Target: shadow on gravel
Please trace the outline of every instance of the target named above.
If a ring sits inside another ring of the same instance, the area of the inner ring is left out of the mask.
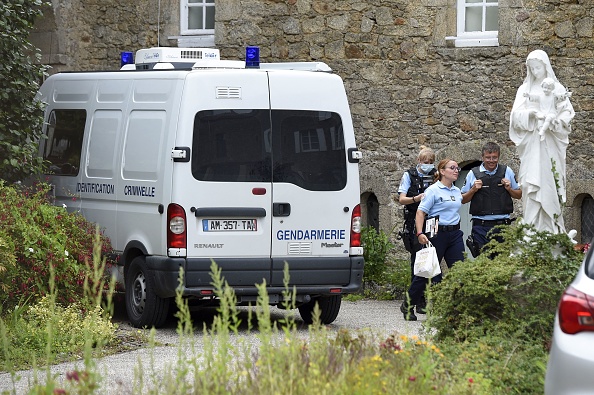
[[[204,326],[211,329],[214,318],[218,314],[217,309],[218,305],[214,304],[211,306],[199,306],[201,307],[190,306],[191,317],[196,333],[202,333]],[[297,310],[284,310],[270,306],[270,316],[273,324],[276,322],[279,329],[283,324],[283,320],[293,315],[298,329],[301,330],[307,330],[307,326],[302,320]],[[241,321],[239,328],[239,332],[246,332],[250,329],[256,331],[258,327],[255,307],[238,306],[238,316]],[[119,295],[114,298],[114,313],[111,321],[121,327],[133,329],[128,320],[125,304],[123,297]],[[156,331],[175,331],[177,328],[178,321],[174,314],[178,311],[174,303],[170,308],[169,317],[163,326]],[[248,321],[251,318],[251,327],[249,329]],[[251,308],[251,317],[249,313]]]

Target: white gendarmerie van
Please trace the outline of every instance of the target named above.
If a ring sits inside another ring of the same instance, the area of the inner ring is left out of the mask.
[[[50,76],[40,89],[39,97],[45,104],[45,135],[39,153],[51,164],[50,183],[54,185],[56,205],[64,204],[102,226],[118,254],[129,320],[138,327],[163,325],[177,288],[180,269],[184,272],[182,292],[195,303],[214,301],[211,273],[212,260],[221,268],[223,277],[234,290],[239,304],[253,303],[257,296],[256,284],[266,283],[271,305],[283,303],[283,269],[288,264],[291,288],[295,286],[297,306],[305,322],[311,322],[315,302],[319,303],[322,323],[333,323],[339,311],[342,295],[359,291],[364,266],[360,235],[360,197],[358,163],[361,154],[356,147],[350,111],[342,80],[323,63],[272,63],[246,68],[245,62],[220,60],[217,49],[155,48],[137,51],[135,65],[124,66],[122,70],[107,72],[67,72]]]

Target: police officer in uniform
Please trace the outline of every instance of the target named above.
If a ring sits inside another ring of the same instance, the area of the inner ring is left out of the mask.
[[[439,262],[444,259],[449,269],[455,262],[464,260],[463,233],[460,229],[460,219],[459,210],[462,204],[462,196],[459,188],[454,185],[458,177],[460,170],[456,161],[447,158],[439,162],[435,176],[437,181],[426,189],[425,195],[418,208],[415,219],[416,235],[420,244],[425,245],[430,241],[435,248]],[[414,276],[408,292],[408,297],[400,307],[405,320],[413,321],[417,320],[411,306],[418,304],[424,296],[429,279],[421,277]],[[426,233],[425,225],[426,217],[433,218],[438,218],[438,230],[436,234]],[[440,282],[442,278],[442,273],[430,279],[432,283]]]
[[[421,145],[421,149],[417,157],[417,165],[407,170],[403,176],[398,190],[399,196],[398,202],[403,205],[404,221],[403,227],[397,238],[402,239],[406,250],[410,252],[411,272],[411,280],[413,277],[413,270],[416,253],[421,247],[415,235],[415,217],[420,201],[423,199],[425,191],[433,182],[435,154],[433,150]],[[426,314],[424,296],[416,307],[417,313],[422,314]]]
[[[482,149],[482,164],[472,169],[467,175],[464,185],[461,190],[464,204],[470,202],[470,213],[472,217],[472,231],[467,244],[473,256],[478,256],[482,248],[498,233],[498,229],[492,229],[498,225],[507,225],[511,223],[510,215],[513,211],[513,199],[521,199],[522,191],[516,181],[514,171],[509,167],[499,163],[500,151],[499,145],[493,142],[487,142]]]

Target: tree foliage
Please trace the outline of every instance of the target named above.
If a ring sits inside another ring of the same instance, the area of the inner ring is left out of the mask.
[[[36,18],[41,15],[41,8],[45,3],[41,0],[3,0],[0,4],[0,47],[3,58],[0,64],[0,178],[10,182],[17,181],[39,171],[42,165],[42,159],[37,156],[37,141],[41,137],[43,116],[41,104],[34,100],[35,96],[46,70],[46,66],[41,65],[39,51],[28,39]]]

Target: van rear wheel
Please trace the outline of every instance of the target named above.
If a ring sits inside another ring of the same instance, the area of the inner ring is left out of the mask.
[[[316,302],[318,304],[320,311],[320,323],[327,324],[334,322],[338,315],[341,304],[342,295],[334,295],[330,296],[320,296],[307,303],[303,304],[298,307],[299,312],[303,320],[307,324],[313,324],[313,313]]]
[[[155,288],[152,277],[148,275],[145,262],[145,256],[133,258],[125,278],[126,288],[125,292],[126,306],[128,317],[132,325],[139,328],[155,326],[156,327],[162,326],[166,320],[170,302],[169,298],[162,298],[155,294]]]

